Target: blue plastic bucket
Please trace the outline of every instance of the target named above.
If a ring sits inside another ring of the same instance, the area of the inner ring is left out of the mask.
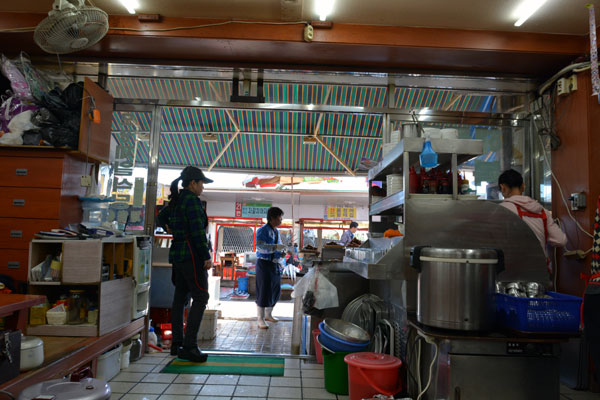
[[[324,323],[322,321],[319,325],[319,329],[321,330],[321,334],[319,336],[319,340],[322,346],[328,349],[333,352],[347,352],[349,353],[366,351],[370,343],[370,342],[363,343],[359,344],[342,340],[328,333],[324,327]]]
[[[237,277],[238,285],[238,291],[241,292],[248,292],[248,290],[249,282],[248,284],[249,278],[247,277],[239,277],[238,279]]]

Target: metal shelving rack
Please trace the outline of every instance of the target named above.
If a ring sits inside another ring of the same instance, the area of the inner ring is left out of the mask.
[[[453,178],[451,195],[443,194],[436,194],[426,195],[409,193],[409,167],[418,165],[419,157],[425,140],[421,138],[405,138],[394,147],[376,166],[369,170],[369,185],[373,181],[385,181],[388,174],[403,174],[403,191],[395,193],[375,203],[370,203],[370,233],[381,233],[386,229],[392,227],[398,216],[402,216],[407,234],[414,230],[409,226],[422,222],[421,218],[411,211],[411,205],[422,204],[429,201],[433,207],[441,202],[466,199],[474,197],[458,195],[458,165],[484,153],[482,140],[460,139],[431,139],[431,143],[434,150],[438,155],[439,166],[443,169],[451,169]],[[378,260],[357,260],[360,250],[349,250],[344,260],[346,267],[364,278],[381,280],[392,279],[410,279],[414,273],[406,268],[402,268],[406,263],[410,249],[410,243],[419,242],[416,237],[409,240],[401,240],[382,257]],[[386,222],[373,222],[373,216],[381,216]]]

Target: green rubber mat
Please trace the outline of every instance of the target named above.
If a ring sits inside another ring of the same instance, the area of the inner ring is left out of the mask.
[[[196,363],[176,358],[169,363],[161,371],[161,373],[196,374],[230,374],[251,375],[284,376],[285,358],[271,357],[233,356],[227,356],[209,355],[206,363]]]

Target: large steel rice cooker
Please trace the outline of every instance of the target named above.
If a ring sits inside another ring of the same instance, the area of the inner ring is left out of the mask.
[[[82,374],[72,374],[70,379],[68,378],[52,380],[39,383],[27,388],[20,393],[18,400],[32,400],[38,398],[48,398],[54,400],[106,400],[111,398],[111,389],[107,382],[89,377],[83,377],[91,374],[87,368]]]
[[[504,269],[504,258],[502,250],[492,249],[463,249],[437,248],[426,246],[417,246],[411,250],[411,266],[419,270],[417,300],[417,318],[420,323],[434,327],[446,329],[474,331],[480,331],[492,329],[495,321],[495,284],[497,274]]]

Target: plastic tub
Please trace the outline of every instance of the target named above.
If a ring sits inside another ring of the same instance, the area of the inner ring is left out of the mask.
[[[120,369],[123,370],[129,368],[130,362],[130,350],[128,350],[126,351],[121,353],[121,358]]]
[[[97,371],[96,378],[105,381],[109,381],[119,373],[121,368],[121,354],[122,344],[120,344],[113,349],[109,351],[104,353],[97,358]]]
[[[83,210],[83,216],[82,220],[86,225],[93,226],[98,226],[107,220],[110,203],[111,203],[113,199],[103,199],[87,197],[80,197],[82,212]]]
[[[370,341],[368,342],[359,344],[346,341],[337,338],[328,333],[324,327],[324,323],[322,322],[318,325],[321,332],[319,339],[322,345],[328,349],[334,352],[346,352],[350,353],[355,352],[361,352],[366,350],[370,343]]]
[[[316,359],[318,364],[323,364],[323,358],[321,350],[322,348],[317,338],[320,333],[320,329],[315,329],[312,331],[313,339],[313,343],[314,343]]]
[[[331,352],[323,348],[322,351],[322,355],[324,366],[324,380],[325,388],[328,392],[340,395],[348,395],[349,391],[348,384],[348,368],[345,362],[345,356],[352,353],[344,352]]]
[[[198,332],[197,336],[198,340],[211,340],[216,337],[217,327],[217,310],[205,310],[202,319]]]
[[[371,398],[376,394],[381,394],[392,396],[401,391],[402,387],[399,372],[402,363],[398,358],[385,354],[366,352],[361,353],[355,353],[346,355],[344,359],[348,366],[348,383],[350,400],[360,400],[364,398]]]

